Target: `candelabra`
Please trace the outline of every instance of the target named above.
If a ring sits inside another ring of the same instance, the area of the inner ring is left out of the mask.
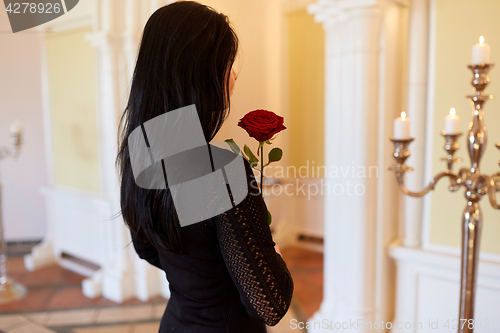
[[[487,133],[483,117],[483,104],[494,96],[482,94],[490,82],[488,74],[494,64],[468,65],[473,73],[473,78],[471,83],[475,90],[475,94],[467,96],[471,101],[473,106],[473,117],[469,126],[466,144],[471,163],[470,168],[462,168],[456,173],[452,171],[453,164],[461,159],[453,157],[459,146],[458,139],[462,133],[454,134],[441,133],[445,139],[444,149],[448,155],[443,159],[447,164],[447,169],[434,177],[426,188],[420,192],[413,192],[406,188],[404,181],[405,173],[413,170],[404,164],[410,153],[408,146],[414,140],[413,138],[402,140],[390,138],[396,147],[393,155],[396,160],[396,166],[390,168],[395,174],[398,186],[404,194],[414,197],[421,197],[434,189],[437,182],[442,178],[449,178],[449,191],[456,192],[460,187],[465,186],[465,196],[467,203],[463,214],[462,227],[461,272],[458,333],[465,333],[473,332],[474,322],[474,305],[480,240],[482,224],[482,215],[479,202],[483,195],[487,195],[492,206],[496,209],[500,209],[495,193],[500,190],[500,171],[490,176],[480,173],[480,162],[487,145]],[[495,145],[500,150],[500,143]]]
[[[2,199],[1,197],[2,185],[0,181],[0,304],[17,300],[22,298],[27,294],[26,288],[13,280],[7,277],[7,269],[6,265],[7,263],[6,246],[4,236],[4,232],[2,214],[3,216],[2,205]],[[19,126],[12,126],[15,128],[11,132],[11,137],[13,148],[7,147],[0,147],[0,161],[7,157],[11,157],[16,158],[19,154],[22,143],[22,135],[19,129]]]

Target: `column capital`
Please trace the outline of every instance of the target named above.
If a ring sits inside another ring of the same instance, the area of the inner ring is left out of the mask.
[[[404,6],[409,6],[410,0],[318,0],[318,2],[309,5],[307,9],[308,13],[314,15],[318,23],[326,23],[331,20],[335,21],[336,19],[341,18],[348,12],[352,10],[361,9],[380,6],[390,4],[394,4]]]

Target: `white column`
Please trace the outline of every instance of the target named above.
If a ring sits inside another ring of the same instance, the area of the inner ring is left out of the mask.
[[[411,144],[411,155],[406,164],[413,167],[414,171],[406,175],[406,183],[409,188],[414,191],[418,191],[424,188],[425,161],[425,152],[427,91],[427,73],[429,33],[429,0],[412,0],[410,5],[409,58],[408,99],[408,105],[407,107],[408,115],[411,119],[411,136],[417,139]],[[420,247],[422,238],[423,198],[412,198],[408,196],[404,196],[405,212],[405,235],[403,245],[409,247]]]
[[[386,268],[389,260],[386,254],[387,237],[395,237],[397,228],[397,197],[393,179],[386,176],[387,162],[393,148],[388,139],[393,128],[387,128],[387,124],[401,103],[386,103],[388,97],[399,92],[385,89],[401,83],[402,72],[394,68],[386,70],[384,64],[387,52],[397,58],[400,37],[393,26],[399,24],[404,3],[388,1],[321,1],[309,6],[309,13],[315,14],[316,20],[324,25],[326,44],[325,121],[325,164],[327,169],[325,193],[324,299],[318,312],[309,321],[312,328],[308,332],[352,331],[357,332],[378,331],[365,328],[368,321],[374,324],[390,320],[391,304],[391,270]],[[392,33],[384,34],[388,25]],[[338,170],[337,176],[330,170]],[[387,38],[394,38],[388,44]],[[396,22],[391,26],[391,20]]]
[[[99,112],[100,134],[100,150],[102,195],[111,202],[109,216],[116,216],[120,211],[119,182],[115,162],[118,150],[117,143],[117,134],[119,119],[125,106],[126,88],[127,77],[126,58],[123,50],[124,46],[123,33],[125,29],[125,16],[122,2],[118,0],[103,0],[99,9],[100,29],[88,37],[96,47],[99,55]],[[103,221],[109,234],[107,246],[108,252],[105,265],[92,277],[83,281],[82,286],[84,294],[89,297],[95,297],[100,295],[119,303],[136,295],[134,276],[134,269],[131,254],[126,247],[130,240],[130,236],[121,216],[108,221]]]

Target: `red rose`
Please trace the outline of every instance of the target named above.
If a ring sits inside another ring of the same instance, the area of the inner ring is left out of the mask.
[[[287,128],[283,125],[284,121],[284,118],[270,111],[264,110],[258,109],[260,110],[255,110],[248,113],[239,121],[238,125],[244,129],[248,132],[249,136],[254,138],[260,142],[266,141],[272,138],[276,134]]]

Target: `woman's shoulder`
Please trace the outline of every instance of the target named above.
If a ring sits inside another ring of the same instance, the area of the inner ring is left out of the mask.
[[[219,142],[214,143],[210,143],[210,147],[215,169],[219,169],[233,162],[237,162],[238,158],[244,166],[247,173],[251,173],[253,176],[253,171],[251,167],[249,162],[241,154],[238,154],[231,150],[228,144],[224,142],[225,143]]]
[[[222,143],[217,143],[218,145],[211,144],[211,149],[214,166],[214,170],[224,169],[226,179],[229,183],[236,204],[240,203],[248,195],[257,195],[261,193],[257,185],[255,175],[249,162],[240,154],[238,154],[230,150],[228,145],[228,149],[217,146]]]
[[[210,143],[210,147],[212,156],[214,159],[214,164],[216,163],[216,159],[219,167],[222,167],[224,163],[227,164],[233,161],[239,156],[244,160],[244,159],[241,154],[237,154],[231,150],[230,151],[230,147],[227,143],[223,142],[212,142],[214,143]]]

